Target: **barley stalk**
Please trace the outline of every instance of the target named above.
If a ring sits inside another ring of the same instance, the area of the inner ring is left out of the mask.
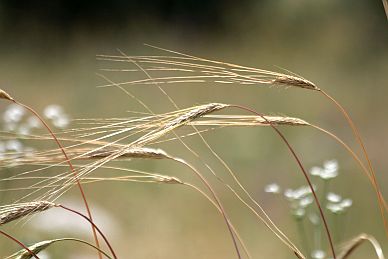
[[[30,215],[34,213],[37,213],[45,211],[55,206],[55,204],[47,201],[40,201],[36,202],[30,202],[24,203],[14,204],[3,206],[0,207],[0,225],[3,225],[13,221]]]

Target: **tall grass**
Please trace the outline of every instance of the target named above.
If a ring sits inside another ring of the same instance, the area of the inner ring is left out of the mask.
[[[298,166],[310,190],[325,231],[331,258],[348,258],[359,246],[367,241],[371,243],[378,258],[385,258],[378,241],[370,235],[361,234],[343,246],[334,242],[332,228],[327,219],[327,211],[318,196],[314,185],[300,155],[280,128],[285,127],[307,127],[318,130],[339,143],[351,156],[371,183],[376,195],[383,224],[388,235],[387,213],[388,207],[380,189],[373,166],[359,132],[349,115],[340,103],[312,82],[298,75],[281,73],[201,58],[177,52],[154,47],[167,54],[159,56],[129,56],[120,51],[118,55],[99,55],[98,60],[124,63],[129,68],[121,69],[103,69],[104,73],[142,73],[145,79],[121,82],[113,82],[109,76],[101,75],[108,83],[99,87],[117,87],[148,111],[129,118],[91,119],[78,120],[82,127],[54,132],[39,114],[29,107],[17,101],[8,93],[0,90],[0,98],[16,103],[30,111],[43,123],[49,134],[43,134],[2,132],[1,137],[5,139],[17,138],[24,141],[39,142],[54,141],[58,147],[39,151],[27,152],[23,150],[14,152],[5,152],[0,160],[1,168],[12,171],[12,175],[0,180],[18,183],[17,187],[2,190],[14,195],[12,204],[0,206],[0,225],[30,217],[34,213],[41,213],[54,207],[70,211],[86,220],[92,227],[95,245],[82,240],[71,238],[63,238],[43,241],[27,246],[14,237],[2,231],[4,236],[18,243],[23,249],[9,258],[39,258],[39,252],[48,248],[51,244],[71,240],[86,244],[97,251],[99,257],[125,258],[129,256],[116,254],[107,237],[94,223],[83,186],[90,183],[116,181],[182,185],[197,192],[214,207],[225,224],[226,230],[225,235],[229,235],[237,258],[261,258],[260,255],[252,255],[237,227],[234,223],[217,190],[214,182],[224,187],[267,228],[296,258],[312,258],[306,249],[301,249],[271,218],[268,213],[240,181],[238,176],[205,139],[204,133],[226,127],[270,127],[286,146],[291,156]],[[205,83],[217,84],[260,85],[293,88],[321,93],[338,108],[349,125],[362,152],[363,158],[348,144],[329,130],[296,117],[266,115],[242,104],[211,103],[184,108],[180,108],[162,87],[166,84]],[[200,185],[184,181],[177,177],[164,174],[131,169],[122,165],[127,161],[136,159],[164,160],[180,164],[191,172],[199,179]],[[130,85],[154,85],[164,94],[175,110],[167,113],[155,113],[139,98],[130,92]],[[226,181],[196,152],[190,146],[186,140],[196,135],[202,143],[208,148],[214,159],[219,161],[231,176],[233,182]],[[69,207],[55,202],[75,186],[79,188],[87,212],[87,216]],[[208,176],[174,150],[163,151],[159,146],[163,143],[173,141],[180,143],[212,174]],[[96,170],[122,171],[125,176],[93,176]],[[100,247],[98,233],[101,237],[109,250],[109,254]],[[55,168],[55,174],[45,173]],[[23,191],[19,197],[17,191]]]

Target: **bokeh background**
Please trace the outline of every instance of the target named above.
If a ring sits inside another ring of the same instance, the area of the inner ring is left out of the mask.
[[[337,98],[351,113],[363,136],[384,194],[387,187],[387,120],[388,44],[387,19],[381,1],[308,1],[304,0],[256,1],[193,1],[164,0],[154,1],[2,1],[0,7],[0,86],[12,95],[40,111],[50,104],[60,104],[72,118],[113,118],[129,116],[127,111],[144,111],[140,106],[116,88],[96,88],[106,82],[96,75],[103,68],[111,68],[114,64],[95,60],[97,54],[118,54],[117,48],[129,55],[165,54],[142,44],[146,43],[202,57],[282,72],[284,68],[311,80]],[[85,186],[99,225],[106,233],[121,258],[235,258],[233,247],[221,217],[215,211],[200,195],[184,187],[173,185],[105,182]],[[297,244],[301,245],[295,220],[291,217],[288,203],[280,195],[276,196],[264,192],[265,185],[275,182],[283,188],[297,188],[305,183],[300,171],[284,145],[270,128],[227,128],[204,134],[209,143],[237,174],[241,181],[275,221]],[[236,85],[187,85],[165,85],[165,90],[181,108],[211,102],[244,104],[266,114],[283,114],[299,117],[330,129],[356,147],[350,130],[334,106],[320,95],[311,91]],[[385,248],[387,243],[374,194],[370,184],[351,158],[342,148],[322,134],[307,128],[281,128],[308,168],[318,165],[329,159],[338,159],[341,173],[330,186],[331,190],[353,200],[353,204],[341,224],[340,232],[344,241],[364,232],[374,235]],[[225,189],[217,183],[201,163],[178,143],[166,147],[170,153],[184,157],[202,170],[215,186],[234,222],[247,244],[254,258],[294,258],[284,245]],[[7,230],[27,244],[50,238],[73,236],[92,241],[89,226],[63,211],[46,213],[23,224],[7,226]],[[187,181],[199,184],[195,177],[179,165],[157,161],[131,161],[125,166],[178,176]],[[154,110],[160,112],[171,111],[175,109],[155,87],[136,86],[130,90]],[[75,243],[54,244],[46,253],[44,258],[95,258],[95,252]],[[227,172],[196,137],[188,142],[221,176],[227,177]],[[78,193],[75,189],[62,197],[61,202],[82,208]],[[0,256],[5,256],[20,248],[2,237],[0,241]],[[352,258],[373,258],[373,250],[366,244]],[[125,74],[120,77],[131,81],[131,74]],[[12,201],[12,194],[7,194],[8,201]],[[1,103],[1,109],[5,110],[7,104]]]

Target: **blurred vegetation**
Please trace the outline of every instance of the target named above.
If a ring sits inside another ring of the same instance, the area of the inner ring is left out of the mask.
[[[1,0],[0,5],[0,85],[10,94],[39,110],[51,104],[60,104],[74,118],[115,117],[128,117],[127,111],[143,111],[141,107],[116,88],[95,88],[105,82],[95,74],[102,68],[111,68],[113,64],[96,61],[95,54],[117,54],[117,48],[129,55],[164,54],[142,44],[147,43],[197,56],[271,70],[282,71],[286,69],[305,77],[333,95],[348,109],[359,127],[375,166],[382,190],[388,188],[388,164],[385,152],[388,148],[387,123],[388,42],[387,21],[381,1],[309,1],[305,0],[185,1],[172,0],[142,1],[11,1]],[[122,258],[234,258],[233,248],[221,218],[209,204],[196,193],[178,186],[106,182],[86,186],[86,192],[94,208],[110,215],[111,222],[99,222]],[[287,150],[271,130],[266,128],[228,128],[205,134],[206,139],[234,170],[247,188],[291,238],[299,242],[287,204],[264,193],[264,187],[273,181],[293,189],[305,183],[303,178]],[[302,118],[333,130],[346,140],[354,143],[352,136],[342,117],[331,104],[316,94],[298,89],[271,89],[264,87],[233,85],[217,86],[205,85],[169,85],[164,88],[180,107],[187,107],[201,103],[218,102],[243,104],[266,114],[285,114]],[[341,147],[311,129],[282,128],[308,168],[334,158],[340,162],[340,175],[330,188],[353,199],[354,207],[349,212],[343,237],[350,238],[362,232],[372,234],[387,248],[387,241],[372,188],[353,161]],[[255,258],[292,258],[284,246],[223,188],[219,188],[222,199]],[[135,86],[130,90],[154,110],[160,112],[171,111],[175,109],[157,89],[147,86]],[[196,179],[179,166],[164,162],[134,162],[128,163],[128,167],[175,175],[196,183]],[[37,231],[32,226],[20,224],[6,228],[25,242],[36,242],[44,239],[73,235],[70,233]],[[96,253],[69,243],[65,245],[58,245],[48,250],[52,258],[89,258]],[[224,169],[208,152],[198,139],[188,141],[220,175],[227,175]],[[170,144],[162,146],[171,153],[188,159],[210,176],[203,166],[179,144]],[[10,241],[0,238],[0,250],[2,255],[18,250]],[[363,247],[354,258],[365,258],[373,252]],[[103,73],[113,79],[131,80],[131,74],[117,76]],[[68,196],[78,200],[78,192],[74,189]],[[70,249],[72,254],[64,256]],[[3,110],[7,104],[1,103]]]

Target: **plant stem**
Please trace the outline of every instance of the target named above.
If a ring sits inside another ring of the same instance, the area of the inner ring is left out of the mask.
[[[39,257],[25,245],[17,239],[1,230],[0,229],[0,233],[10,239],[17,243],[23,248],[27,251],[28,251],[29,254],[37,259],[39,259]]]
[[[388,223],[385,214],[384,209],[384,205],[382,196],[376,177],[371,161],[365,147],[358,129],[355,125],[349,114],[342,105],[331,96],[322,90],[319,91],[327,98],[334,103],[334,105],[338,108],[345,118],[351,128],[354,135],[361,148],[365,158],[367,161],[369,169],[369,172],[372,179],[372,183],[374,187],[378,199],[378,203],[385,230],[385,232],[388,238]],[[387,212],[387,207],[385,207],[385,208]]]
[[[299,235],[301,239],[302,245],[304,249],[306,254],[309,255],[311,253],[308,239],[306,233],[306,229],[305,229],[303,220],[299,219],[296,219],[297,223]]]
[[[59,141],[54,133],[48,125],[43,119],[35,110],[28,106],[13,99],[12,101],[28,110],[35,115],[49,132],[52,137],[60,149],[64,156],[66,161],[70,168],[73,174],[76,181],[78,187],[81,193],[82,198],[90,220],[93,224],[93,220],[91,212],[84,191],[78,178],[77,172],[75,170],[60,141]],[[92,230],[95,242],[97,247],[100,248],[96,230],[93,225],[92,223]],[[102,259],[102,254],[98,251],[98,255],[100,259]]]
[[[96,226],[94,222],[91,221],[88,217],[77,211],[60,204],[56,204],[56,206],[64,209],[73,213],[77,214],[87,220],[93,227],[93,228],[97,230],[100,235],[101,235],[108,247],[111,252],[113,257],[116,259],[117,259],[117,257],[112,247],[107,239],[100,229]],[[100,249],[99,246],[98,248]]]
[[[285,137],[277,127],[275,126],[269,121],[261,114],[249,108],[243,106],[237,105],[231,105],[233,108],[233,106],[240,109],[256,114],[256,115],[261,117],[271,126],[280,137],[286,145],[292,154],[301,170],[311,190],[314,197],[315,202],[318,208],[320,215],[321,218],[324,224],[325,229],[330,246],[331,252],[333,256],[334,259],[336,259],[336,256],[332,239],[326,219],[324,215],[323,210],[321,206],[316,193],[309,177],[299,158]]]

